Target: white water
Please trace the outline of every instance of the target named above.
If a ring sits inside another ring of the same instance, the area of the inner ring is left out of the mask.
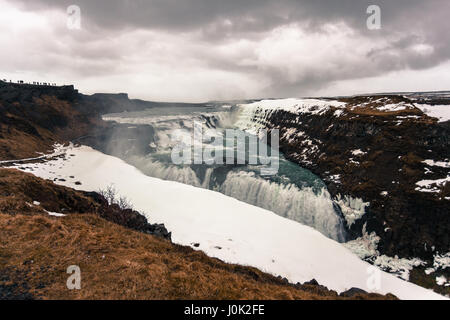
[[[134,167],[117,158],[105,155],[88,147],[70,148],[65,158],[56,158],[47,162],[33,164],[33,167],[19,168],[42,178],[52,180],[58,177],[65,177],[64,181],[56,181],[56,183],[84,191],[95,191],[113,184],[121,196],[126,196],[138,211],[146,213],[150,221],[157,223],[164,223],[169,230],[173,232],[173,242],[186,246],[199,243],[197,250],[201,250],[210,256],[218,258],[226,262],[252,266],[276,276],[286,277],[292,283],[303,283],[314,278],[321,284],[339,292],[355,287],[368,291],[384,294],[392,293],[403,299],[445,299],[442,296],[378,270],[361,260],[343,246],[327,238],[312,228],[276,215],[271,212],[242,202],[219,193],[173,182],[164,181],[146,176]],[[378,280],[375,286],[373,281],[367,281],[374,277]],[[81,181],[82,185],[76,185],[74,181]],[[75,176],[76,180],[69,177]]]
[[[345,231],[341,219],[336,215],[330,195],[324,188],[317,194],[309,187],[300,189],[293,184],[281,184],[272,182],[256,177],[253,172],[241,172],[229,172],[226,179],[219,189],[224,194],[245,202],[274,212],[284,217],[312,227],[328,237],[341,242],[345,241]]]
[[[252,133],[257,131],[249,130],[260,125],[254,122],[256,108],[238,108],[237,113],[231,110],[216,112],[205,112],[176,110],[177,114],[157,114],[157,110],[147,111],[142,113],[109,115],[103,119],[130,124],[149,124],[155,129],[156,154],[128,156],[124,157],[127,162],[140,169],[144,174],[165,180],[174,181],[202,188],[215,190],[239,200],[274,212],[279,215],[312,227],[328,237],[339,242],[345,242],[345,229],[343,220],[334,209],[330,195],[318,177],[314,176],[306,170],[285,160],[281,161],[281,165],[278,179],[267,180],[254,172],[254,168],[246,166],[239,167],[209,166],[181,166],[172,164],[170,160],[170,149],[173,145],[173,136],[183,134],[185,139],[191,139],[191,133],[187,130],[192,129],[192,120],[202,122],[206,128],[220,127],[224,128],[237,127]],[[168,111],[162,109],[161,113]]]
[[[207,189],[215,190],[239,200],[274,212],[282,216],[312,227],[328,237],[339,242],[345,242],[345,229],[342,221],[333,208],[333,202],[327,190],[323,189],[317,192],[310,187],[300,188],[290,182],[286,184],[269,181],[257,176],[254,172],[235,170],[228,172],[222,183],[215,183],[220,173],[216,172],[214,168],[207,168],[203,178],[199,178],[198,174],[189,166],[181,166],[169,165],[154,161],[149,158],[133,157],[126,160],[141,170],[144,174],[165,180],[174,181]]]

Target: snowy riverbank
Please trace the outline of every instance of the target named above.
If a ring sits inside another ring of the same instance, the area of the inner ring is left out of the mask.
[[[182,184],[149,177],[117,158],[106,155],[91,148],[82,146],[66,148],[66,159],[60,158],[46,162],[21,166],[23,170],[72,188],[89,191],[97,191],[113,184],[122,196],[126,196],[132,203],[136,209],[147,214],[152,222],[164,223],[173,236],[173,241],[180,244],[194,246],[211,256],[221,259],[227,262],[253,266],[271,274],[284,276],[293,283],[309,281],[314,278],[321,284],[339,292],[355,287],[365,290],[384,294],[392,293],[402,299],[439,299],[443,297],[431,291],[399,279],[385,272],[373,273],[373,267],[360,259],[343,246],[311,228],[279,216],[271,212],[236,200],[219,193]],[[379,288],[367,286],[374,282],[379,275]]]

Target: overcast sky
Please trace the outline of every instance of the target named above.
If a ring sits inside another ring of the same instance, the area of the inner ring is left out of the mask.
[[[179,101],[199,101],[275,97],[328,96],[391,91],[450,90],[450,0],[164,0],[72,0],[68,1],[34,0],[0,0],[0,78],[30,81],[55,82],[59,84],[74,84],[82,93],[109,92],[128,92],[131,97],[152,100]],[[372,4],[381,6],[381,30],[367,29],[367,7]],[[81,9],[81,30],[67,28],[67,7],[74,3]]]

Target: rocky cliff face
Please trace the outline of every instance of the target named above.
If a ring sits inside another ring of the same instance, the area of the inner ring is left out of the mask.
[[[378,249],[383,253],[393,256],[431,258],[436,251],[448,252],[450,248],[450,183],[445,184],[449,169],[448,163],[450,156],[450,122],[441,123],[420,111],[409,98],[402,96],[367,96],[361,97],[342,98],[333,104],[323,100],[306,108],[269,108],[253,103],[253,115],[251,121],[261,127],[280,130],[280,148],[287,158],[312,171],[323,179],[334,196],[347,195],[361,199],[368,204],[362,217],[347,224],[354,238],[360,236],[364,225],[369,233],[374,232],[381,238]],[[417,182],[429,180],[423,187]],[[428,98],[427,103],[432,105],[433,101]],[[448,106],[450,111],[450,100],[446,99]]]
[[[32,299],[37,298],[64,299],[81,298],[70,293],[60,275],[66,275],[67,261],[88,261],[84,269],[85,279],[95,279],[89,287],[105,290],[82,290],[84,299],[126,298],[155,299],[207,298],[231,299],[396,299],[391,295],[381,296],[353,288],[339,295],[313,281],[295,285],[252,268],[223,263],[200,252],[149,236],[153,235],[170,240],[171,235],[163,225],[151,224],[138,212],[111,204],[100,194],[75,191],[15,170],[0,169],[0,228],[4,231],[0,233],[4,259],[0,259],[0,299]],[[123,136],[125,128],[103,122],[100,117],[101,112],[111,111],[108,105],[110,97],[80,95],[73,87],[49,87],[22,85],[0,82],[0,167],[5,161],[38,156],[37,152],[48,152],[56,142],[81,141],[104,148],[110,148],[104,141],[114,141],[114,135]],[[126,137],[132,138],[134,134],[150,135],[150,127],[142,125],[141,131],[125,132]],[[127,97],[120,97],[116,105],[116,111],[125,111],[128,102]],[[64,220],[49,216],[49,210],[65,214]],[[142,284],[141,288],[123,286],[130,282]],[[160,265],[149,269],[149,257]],[[179,281],[192,284],[180,291]],[[167,276],[167,270],[176,272],[176,277]],[[152,281],[149,272],[157,270]],[[119,276],[111,282],[110,274]],[[97,278],[98,274],[108,275],[104,278]],[[142,261],[138,271],[136,261]],[[195,271],[185,266],[195,265]],[[229,288],[218,293],[217,288]],[[148,288],[151,283],[156,284],[155,288]],[[137,147],[147,148],[148,143]],[[123,274],[124,266],[129,272]],[[135,264],[130,269],[130,260]]]
[[[15,84],[0,82],[0,160],[10,160],[19,158],[36,157],[38,152],[45,152],[51,149],[54,143],[65,142],[90,133],[95,128],[103,126],[99,114],[94,111],[86,112],[87,108],[80,105],[80,94],[71,86],[58,87]]]
[[[174,103],[160,102],[146,101],[138,99],[130,99],[127,93],[111,94],[101,93],[97,93],[92,95],[80,95],[80,104],[89,106],[89,110],[94,110],[98,113],[102,114],[113,113],[140,111],[158,106],[175,107],[180,107],[201,106],[201,104],[185,103]]]
[[[90,96],[82,95],[72,86],[57,87],[9,83],[0,81],[0,161],[37,157],[39,152],[46,152],[52,149],[53,144],[71,141],[87,143],[108,152],[105,141],[111,141],[118,130],[125,130],[123,126],[107,123],[101,120],[101,115],[108,112],[117,112],[141,110],[152,107],[154,103],[137,100],[130,100],[126,94],[97,94]]]
[[[363,207],[366,202],[365,214],[348,222],[348,227],[353,238],[360,236],[364,225],[369,233],[374,231],[381,239],[378,249],[384,254],[430,258],[434,252],[448,252],[450,247],[450,184],[446,183],[448,173],[450,124],[430,117],[414,106],[424,102],[432,108],[434,104],[450,104],[448,96],[391,96],[341,97],[337,103],[324,99],[300,112],[295,109],[256,107],[251,115],[251,122],[260,127],[280,129],[281,136],[280,147],[287,158],[314,172],[324,180],[333,196],[337,197],[346,195],[363,200],[358,205]],[[128,137],[126,127],[102,122],[100,115],[105,112],[132,110],[151,107],[152,103],[129,99],[125,94],[116,95],[102,94],[87,96],[81,95],[72,86],[58,87],[23,85],[0,82],[0,161],[39,156],[36,151],[43,152],[50,150],[55,142],[79,141],[91,145],[108,153],[115,153],[109,148],[118,148],[105,143],[114,140],[115,135],[132,139],[135,134],[152,137],[151,128],[144,126],[130,132]],[[144,141],[140,147],[145,154],[150,141]]]

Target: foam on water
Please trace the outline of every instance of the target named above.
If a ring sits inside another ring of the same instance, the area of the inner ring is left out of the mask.
[[[166,180],[174,181],[199,187],[214,190],[242,201],[274,212],[279,215],[312,227],[328,237],[340,242],[346,241],[346,235],[344,221],[334,208],[333,202],[323,182],[307,170],[287,161],[283,158],[278,176],[267,178],[259,176],[257,168],[249,166],[239,166],[176,165],[170,162],[170,151],[174,143],[173,139],[174,135],[178,135],[177,139],[184,135],[186,139],[190,139],[193,128],[193,121],[201,122],[205,128],[218,129],[217,134],[225,128],[237,128],[252,133],[257,133],[257,129],[263,127],[262,120],[265,115],[260,113],[259,106],[253,105],[242,108],[228,108],[225,112],[219,108],[219,112],[191,110],[182,110],[168,111],[166,115],[164,110],[153,110],[140,113],[111,115],[104,117],[105,120],[110,120],[122,123],[151,125],[155,130],[156,153],[145,156],[126,156],[125,160],[139,169],[146,175]]]

